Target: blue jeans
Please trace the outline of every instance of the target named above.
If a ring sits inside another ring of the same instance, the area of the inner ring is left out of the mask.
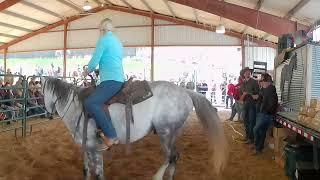
[[[233,96],[229,95],[227,95],[226,100],[226,108],[228,108],[229,102],[229,98],[231,102],[230,103],[230,108],[232,108],[233,102]]]
[[[237,113],[238,115],[238,120],[243,119],[242,114],[242,110],[243,112],[242,107],[242,105],[239,101],[235,100],[237,101],[233,104],[231,109],[232,109],[231,115],[229,119],[232,120],[233,120],[233,119]]]
[[[116,131],[115,130],[112,124],[112,122],[109,114],[104,111],[103,107],[105,102],[109,101],[112,97],[120,91],[124,83],[115,81],[109,80],[108,81],[104,81],[99,84],[96,88],[94,92],[85,100],[84,104],[85,108],[90,115],[95,119],[97,126],[101,128],[103,132],[107,137],[112,139],[116,137],[117,137]]]
[[[255,127],[256,119],[256,107],[255,103],[245,102],[243,111],[244,113],[244,123],[245,127],[246,137],[249,141],[254,142],[254,137],[253,128]]]
[[[266,136],[267,131],[271,124],[272,124],[274,117],[273,115],[263,114],[265,113],[259,113],[257,116],[256,124],[254,128],[255,146],[256,150],[258,151],[262,151],[264,147],[264,144]]]

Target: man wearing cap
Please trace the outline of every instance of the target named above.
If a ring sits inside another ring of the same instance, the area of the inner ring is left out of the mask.
[[[94,92],[85,100],[84,104],[85,108],[90,115],[96,120],[97,127],[101,128],[102,132],[104,132],[99,134],[103,139],[106,145],[107,145],[106,150],[113,145],[119,143],[115,129],[112,124],[111,120],[110,115],[105,113],[103,109],[104,103],[109,100],[120,91],[123,85],[124,81],[124,74],[122,62],[123,52],[123,45],[113,32],[113,28],[112,21],[107,18],[102,21],[100,25],[100,29],[101,37],[97,43],[96,48],[91,60],[88,64],[88,69],[85,69],[84,73],[85,77],[88,73],[92,73],[99,64],[100,80],[100,84],[96,88]]]
[[[253,97],[259,93],[259,87],[257,81],[252,78],[251,75],[251,70],[247,67],[245,68],[244,68],[242,72],[244,77],[244,81],[241,87],[240,88],[240,92],[241,96],[240,99],[243,103],[244,123],[246,135],[246,137],[244,140],[246,144],[252,144],[254,141],[254,136],[253,129],[255,125],[256,119],[256,101]]]
[[[264,142],[266,137],[266,133],[269,127],[272,123],[276,113],[277,112],[278,98],[276,91],[276,89],[272,83],[272,79],[270,75],[266,73],[267,74],[262,74],[260,83],[262,88],[260,94],[258,95],[254,95],[253,99],[259,99],[261,103],[261,105],[259,111],[260,113],[258,114],[259,118],[256,119],[256,124],[254,128],[254,140],[255,150],[253,154],[254,155],[261,153],[264,147]]]

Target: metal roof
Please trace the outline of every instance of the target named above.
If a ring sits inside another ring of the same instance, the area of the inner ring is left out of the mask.
[[[227,30],[226,35],[230,35],[235,34],[239,37],[244,34],[249,34],[260,40],[274,42],[278,41],[277,34],[286,31],[286,26],[290,32],[289,25],[294,24],[297,28],[311,26],[316,20],[320,18],[320,13],[317,13],[317,7],[320,7],[320,0],[288,0],[284,1],[274,0],[213,0],[209,1],[205,0],[111,0],[90,0],[89,3],[96,9],[88,13],[81,8],[86,0],[0,0],[0,49],[7,47],[6,44],[11,45],[32,36],[35,31],[44,30],[50,30],[53,25],[57,23],[72,19],[76,19],[82,16],[97,12],[104,9],[120,10],[137,14],[142,13],[147,13],[160,15],[174,19],[183,20],[188,24],[193,23],[198,26],[202,26],[208,29],[213,29],[222,22],[225,26]],[[274,24],[277,27],[270,27]],[[222,17],[220,23],[220,15]],[[249,17],[242,17],[247,15]]]

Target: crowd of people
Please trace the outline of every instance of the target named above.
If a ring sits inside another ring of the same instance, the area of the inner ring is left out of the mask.
[[[7,73],[4,77],[0,77],[0,120],[18,119],[23,117],[24,109],[24,96],[26,96],[26,116],[41,115],[43,118],[43,113],[45,112],[43,107],[44,103],[43,96],[41,92],[41,84],[38,80],[37,82],[35,77],[33,77],[27,82],[24,78],[15,76],[12,75],[10,70],[8,68]],[[25,83],[28,83],[26,90],[24,87]],[[11,122],[7,122],[8,124]]]
[[[278,106],[278,98],[275,87],[273,84],[272,77],[266,73],[261,75],[261,78],[258,80],[252,78],[252,70],[247,67],[240,71],[240,75],[238,79],[238,83],[236,85],[230,84],[228,86],[228,99],[234,99],[236,103],[231,102],[232,105],[231,108],[232,109],[230,118],[227,120],[233,121],[236,114],[238,114],[238,119],[234,121],[237,121],[243,122],[245,130],[245,139],[242,140],[246,144],[251,145],[254,155],[261,153],[264,148],[265,141],[267,132],[269,128],[273,123]],[[226,101],[226,107],[228,107],[228,101]]]

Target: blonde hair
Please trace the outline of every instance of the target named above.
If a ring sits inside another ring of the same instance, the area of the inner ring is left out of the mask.
[[[101,35],[102,35],[109,31],[113,31],[113,29],[114,29],[112,24],[112,20],[108,18],[106,18],[102,20],[99,27]]]

